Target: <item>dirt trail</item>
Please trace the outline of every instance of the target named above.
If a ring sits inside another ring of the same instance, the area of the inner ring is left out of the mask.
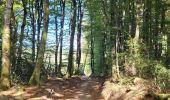
[[[74,77],[67,79],[55,78],[51,78],[44,84],[40,87],[30,86],[28,88],[28,86],[24,88],[24,91],[19,91],[20,88],[23,88],[21,87],[14,87],[10,89],[7,91],[0,92],[0,100],[103,100],[102,96],[101,95],[102,86],[104,81],[102,78],[95,77],[91,78],[88,78],[83,76],[81,77]]]

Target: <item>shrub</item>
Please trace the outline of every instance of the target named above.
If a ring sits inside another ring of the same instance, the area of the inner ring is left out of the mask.
[[[170,88],[170,83],[169,85],[170,81],[170,70],[165,68],[162,64],[157,64],[155,67],[155,73],[154,71],[155,76],[154,74],[156,82],[163,88]]]

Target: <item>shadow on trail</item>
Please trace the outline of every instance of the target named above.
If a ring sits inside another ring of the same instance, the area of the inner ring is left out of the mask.
[[[10,100],[98,100],[103,99],[101,95],[102,88],[103,82],[104,84],[104,79],[99,77],[92,77],[88,78],[83,76],[75,76],[77,77],[72,77],[67,79],[59,78],[49,78],[41,87],[29,86],[25,87],[24,91],[21,92],[14,88],[9,89],[11,90],[0,92],[0,97],[5,96],[10,98]]]

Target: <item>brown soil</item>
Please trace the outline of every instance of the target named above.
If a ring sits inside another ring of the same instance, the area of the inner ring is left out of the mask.
[[[104,80],[101,78],[95,77],[91,78],[83,77],[85,76],[80,77],[76,76],[78,77],[73,77],[68,79],[58,78],[53,78],[47,79],[49,80],[40,86],[42,87],[31,86],[19,87],[16,86],[6,91],[0,92],[0,100],[103,100],[102,96],[101,95],[102,87]]]
[[[151,81],[136,77],[133,81],[133,84],[123,84],[119,82],[119,83],[113,81],[107,80],[104,82],[102,93],[101,93],[104,99],[105,100],[170,100],[170,94],[163,93],[161,89],[158,85]]]

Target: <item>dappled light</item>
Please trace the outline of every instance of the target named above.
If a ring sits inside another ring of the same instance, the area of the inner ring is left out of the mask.
[[[72,77],[68,79],[55,78],[51,78],[46,82],[39,87],[33,86],[24,86],[19,87],[15,86],[10,89],[6,91],[0,92],[0,98],[4,98],[6,97],[10,99],[10,98],[21,99],[19,98],[34,100],[43,100],[47,99],[52,100],[63,100],[67,99],[82,100],[97,100],[101,99],[102,100],[102,97],[100,93],[102,88],[102,85],[104,81],[102,78],[97,79],[94,77],[90,79],[92,80],[82,80],[80,75],[75,77]],[[19,88],[23,87],[23,90]]]
[[[170,0],[0,0],[0,100],[170,100]]]

